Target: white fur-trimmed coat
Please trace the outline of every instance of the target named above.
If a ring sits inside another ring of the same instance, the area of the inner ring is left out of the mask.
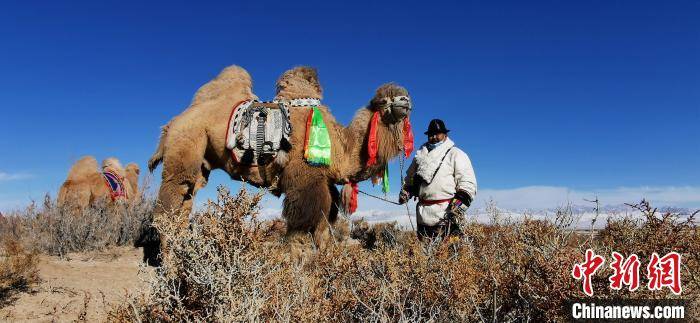
[[[455,146],[453,141],[448,137],[442,144],[429,152],[425,144],[421,146],[407,171],[405,182],[407,186],[413,186],[414,174],[418,174],[426,181],[430,181],[434,173],[435,176],[430,183],[422,182],[419,189],[419,198],[423,200],[440,200],[453,198],[458,189],[467,192],[473,200],[477,191],[477,183],[470,159],[465,152]],[[417,222],[429,226],[435,225],[444,218],[449,202],[430,205],[417,204]],[[444,155],[444,161],[436,173],[435,171]]]

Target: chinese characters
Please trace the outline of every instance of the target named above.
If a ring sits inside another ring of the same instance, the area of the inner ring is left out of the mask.
[[[647,266],[646,277],[648,281],[648,290],[660,290],[666,287],[670,289],[674,294],[679,295],[682,290],[680,274],[681,260],[681,255],[675,252],[671,252],[660,258],[657,253],[653,253]],[[613,262],[608,266],[614,271],[608,279],[610,288],[614,290],[620,290],[626,285],[629,291],[634,291],[638,289],[640,285],[640,276],[639,272],[641,265],[640,259],[635,253],[626,258],[622,254],[612,251]],[[605,262],[605,258],[600,255],[596,255],[593,250],[587,249],[583,263],[575,263],[571,273],[574,279],[578,280],[582,280],[582,288],[584,293],[589,296],[593,296],[592,276],[602,267]]]

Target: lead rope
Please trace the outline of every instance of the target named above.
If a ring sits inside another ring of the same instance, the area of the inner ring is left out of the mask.
[[[390,200],[386,198],[384,198],[380,196],[373,195],[364,191],[360,190],[358,190],[358,192],[370,197],[377,199],[396,205],[402,205],[398,203]]]
[[[401,153],[400,154],[401,156],[399,161],[400,165],[400,172],[399,176],[401,181],[400,192],[404,189],[404,186],[405,182],[403,174],[404,174],[404,168],[406,156],[405,155],[403,143],[399,142],[400,149]],[[406,214],[410,224],[413,231],[416,231],[412,221],[411,219],[410,212],[408,204],[408,201],[405,202]],[[398,140],[396,133],[396,130],[395,132],[395,136]]]
[[[405,183],[403,176],[406,156],[405,157],[404,148],[402,143],[403,142],[399,140],[398,131],[402,131],[394,124],[392,124],[392,130],[395,140],[400,151],[401,156],[399,161],[400,165],[400,171],[399,176],[401,180],[401,189],[402,191]],[[398,203],[379,196],[373,195],[358,189],[358,192],[370,197],[384,201],[391,204],[398,205],[402,205]],[[406,210],[406,214],[410,224],[413,231],[416,231],[415,227],[412,222],[408,202],[404,203]]]

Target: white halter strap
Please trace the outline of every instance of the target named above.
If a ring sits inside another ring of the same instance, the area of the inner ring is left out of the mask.
[[[278,103],[282,103],[286,105],[294,107],[309,106],[319,106],[321,103],[320,99],[316,98],[293,98],[295,99],[285,100],[275,100],[271,102]]]
[[[381,108],[385,114],[387,113],[391,113],[391,111],[393,104],[400,102],[405,102],[409,104],[409,110],[412,104],[409,96],[395,96],[393,97],[384,97],[383,100],[385,103]]]
[[[409,96],[396,96],[392,97],[384,97],[383,99],[389,104],[396,102],[403,101],[407,101],[410,105],[411,100]]]

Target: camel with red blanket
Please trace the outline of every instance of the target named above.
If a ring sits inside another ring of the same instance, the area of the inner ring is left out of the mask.
[[[59,189],[57,201],[59,206],[69,206],[79,208],[83,208],[101,203],[113,203],[121,201],[130,201],[138,199],[138,178],[140,171],[138,164],[130,163],[124,168],[116,158],[108,158],[104,160],[100,168],[94,156],[84,156],[71,167],[66,180]]]

